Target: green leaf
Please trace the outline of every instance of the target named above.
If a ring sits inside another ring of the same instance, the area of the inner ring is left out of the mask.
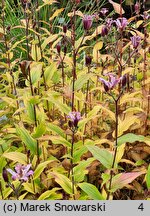
[[[85,176],[85,174],[89,173],[87,172],[89,171],[85,169],[96,159],[92,158],[89,158],[85,161],[80,161],[78,165],[74,167],[73,171],[74,169],[74,181],[78,183],[79,182],[83,181]]]
[[[13,191],[12,188],[9,187],[7,188],[3,191],[4,200],[5,198],[6,200]]]
[[[119,146],[125,143],[130,142],[128,143],[133,143],[137,141],[141,142],[145,142],[146,144],[150,145],[150,139],[148,139],[148,138],[141,135],[137,135],[132,133],[127,133],[129,134],[122,135],[122,136],[118,138],[118,146]]]
[[[82,128],[84,124],[85,124],[89,121],[96,117],[97,117],[97,113],[100,111],[101,107],[98,105],[96,106],[87,114],[87,118],[85,118],[79,122],[78,126],[80,127],[78,128]]]
[[[27,156],[25,154],[18,152],[5,152],[7,153],[3,153],[2,157],[4,157],[15,162],[18,162],[22,164],[27,164]]]
[[[110,174],[104,173],[102,173],[102,176],[101,176],[103,180],[101,187],[102,186],[105,184],[106,184],[106,181],[107,183],[110,178]]]
[[[146,180],[147,188],[150,189],[150,166],[149,164],[146,176]]]
[[[37,144],[36,140],[33,139],[27,130],[23,127],[18,127],[16,124],[16,131],[21,140],[22,140],[27,147],[27,150],[28,148],[31,152],[31,153],[35,154],[37,151]]]
[[[86,82],[87,84],[87,81],[94,75],[90,73],[88,74],[84,74],[79,77],[75,82],[75,91],[77,91],[81,89]]]
[[[19,195],[19,200],[24,200],[26,196],[28,193],[29,192],[25,192],[25,193],[20,196]]]
[[[66,193],[71,194],[72,194],[72,183],[70,179],[65,176],[65,175],[54,172],[51,172],[50,175],[55,178],[55,180],[63,189]],[[75,186],[74,185],[74,191],[76,195],[77,191],[77,190]]]
[[[33,194],[37,193],[36,192],[33,186],[33,183],[26,182],[22,184],[24,185],[23,186],[25,190]]]
[[[87,152],[87,147],[85,146],[81,146],[80,149],[74,150],[74,163],[76,163],[81,160],[81,156],[85,153]]]
[[[40,200],[45,200],[51,198],[49,197],[53,195],[57,195],[56,192],[57,191],[61,189],[59,188],[53,188],[52,190],[48,190],[41,194],[39,198],[37,199]],[[58,196],[60,196],[59,193]]]
[[[56,62],[52,62],[50,65],[51,66],[46,67],[44,72],[45,78],[47,84],[50,82],[53,76],[57,70],[57,63]]]
[[[39,164],[35,170],[34,173],[33,178],[34,180],[38,178],[46,167],[49,163],[53,161],[54,160],[48,160],[50,161],[46,161],[44,162]]]
[[[122,188],[130,183],[135,179],[140,176],[140,175],[144,173],[145,172],[140,171],[142,172],[135,172],[123,173],[117,174],[117,175],[113,177],[112,182],[111,190],[109,191],[114,192],[117,190]]]
[[[55,104],[56,107],[64,114],[64,113],[67,114],[71,111],[71,108],[62,102],[61,98],[59,96],[51,95],[53,94],[47,96],[49,97],[45,98],[52,103]]]
[[[42,122],[36,127],[35,132],[36,133],[32,134],[33,139],[34,138],[38,138],[42,136],[45,132],[46,131],[46,127],[45,123]]]
[[[112,167],[113,160],[113,156],[108,150],[99,148],[100,147],[94,146],[87,146],[88,150],[93,154],[94,158],[100,161],[103,165],[104,166],[108,169],[111,169]]]
[[[96,187],[96,186],[93,185],[89,183],[83,182],[85,183],[81,183],[77,185],[84,191],[84,192],[88,194],[89,198],[93,199],[94,200],[104,200],[104,198],[101,194]]]
[[[63,137],[55,136],[49,136],[49,138],[52,142],[54,144],[59,144],[63,145],[67,147],[71,147],[71,143],[64,138]]]
[[[65,134],[63,130],[58,126],[52,123],[48,123],[47,125],[47,129],[49,132],[49,130],[56,133],[57,134],[64,138],[65,138]]]
[[[34,112],[34,108],[33,103],[32,105],[29,101],[26,106],[27,106],[27,115],[34,124],[35,121]]]
[[[38,62],[33,62],[31,65],[31,71],[30,69],[31,79],[32,85],[37,85],[39,80],[40,80],[41,75],[42,71],[42,64]]]

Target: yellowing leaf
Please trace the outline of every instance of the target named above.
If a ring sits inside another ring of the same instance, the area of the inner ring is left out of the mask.
[[[120,104],[125,104],[123,103],[131,102],[132,101],[133,103],[133,98],[138,99],[138,95],[139,96],[141,101],[141,91],[136,91],[138,92],[128,93],[124,94],[121,98],[120,100]]]
[[[53,189],[45,191],[46,192],[42,193],[38,199],[39,200],[45,200],[50,198],[48,197],[52,197],[50,196],[54,194],[55,195],[60,195],[55,192],[61,189],[59,188],[53,188]]]
[[[70,179],[65,176],[65,175],[54,172],[51,172],[50,175],[55,178],[55,180],[63,189],[63,190],[69,194],[72,194],[72,183]],[[77,191],[77,190],[75,186],[74,187],[74,192],[76,195]]]
[[[123,121],[119,119],[118,135],[119,136],[120,136],[124,133],[123,132],[127,131],[130,127],[132,125],[135,123],[139,123],[139,120],[137,116],[131,116],[128,118],[127,116]]]
[[[100,55],[99,50],[102,49],[103,45],[103,42],[102,41],[98,41],[100,42],[96,43],[93,49],[93,61],[97,61],[99,59]]]
[[[63,8],[59,8],[61,9],[57,9],[54,13],[49,19],[49,20],[53,20],[54,18],[58,16],[58,14],[59,14],[65,9]]]
[[[33,188],[33,183],[25,182],[24,184],[23,182],[24,189],[29,192],[33,194],[37,193],[36,192],[34,186]]]
[[[34,61],[40,61],[41,57],[41,51],[37,44],[32,44],[31,52],[31,56]]]
[[[127,67],[126,69],[122,71],[122,75],[130,73],[131,75],[133,73],[135,69],[132,67]]]
[[[146,180],[147,188],[150,189],[150,166],[149,164],[146,176]]]
[[[53,3],[57,3],[57,1],[55,0],[43,0],[44,4],[40,5],[36,11],[38,11],[43,7],[47,5],[52,5]]]
[[[77,11],[76,10],[75,15],[81,16],[79,17],[84,17],[83,13],[81,11]],[[68,13],[69,18],[70,17],[74,16],[74,12],[69,12],[71,13]]]
[[[144,21],[145,20],[140,20],[136,22],[136,28],[138,28]]]
[[[125,144],[122,145],[117,148],[117,149],[116,163],[119,163],[122,158],[124,154],[125,148]]]
[[[49,37],[45,39],[41,46],[42,48],[42,50],[44,50],[46,46],[50,43],[54,41],[58,38],[58,34],[53,34],[55,35],[50,35]]]
[[[113,177],[112,182],[111,192],[114,192],[119,189],[123,188],[123,187],[128,185],[130,183],[135,179],[141,175],[145,173],[145,171],[140,171],[142,172],[136,172],[122,173],[117,175]]]
[[[4,33],[3,29],[1,27],[0,29],[0,39],[3,37]]]
[[[46,167],[51,161],[52,163],[52,160],[48,160],[50,161],[46,161],[44,162],[39,164],[35,170],[34,172],[33,179],[37,179],[41,174]]]
[[[124,14],[125,12],[121,6],[121,5],[117,3],[112,1],[113,0],[109,0],[109,4],[110,2],[112,4],[114,9],[116,13],[121,14],[121,13]]]
[[[5,152],[7,153],[3,153],[2,157],[4,157],[15,162],[18,162],[22,164],[27,164],[27,156],[25,154],[18,152]]]
[[[31,77],[32,85],[37,85],[39,80],[40,80],[41,75],[42,71],[42,66],[43,68],[42,63],[38,62],[34,62],[31,64],[31,68],[30,71]]]

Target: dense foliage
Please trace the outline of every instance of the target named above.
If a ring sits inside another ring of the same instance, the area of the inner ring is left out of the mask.
[[[149,199],[150,195],[150,63],[150,37],[149,12],[146,8],[145,1],[141,5],[140,1],[132,2],[127,7],[122,1],[116,2],[111,0],[105,1],[86,1],[74,0],[70,1],[38,0],[31,1],[27,0],[8,1],[1,0],[0,39],[0,165],[0,199],[32,199],[41,200],[70,199],[82,200],[95,199],[99,200],[112,199]],[[127,16],[124,7],[131,11]]]

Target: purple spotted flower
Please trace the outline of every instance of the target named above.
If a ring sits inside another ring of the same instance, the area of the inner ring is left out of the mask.
[[[113,23],[114,23],[114,20],[111,18],[107,18],[106,23],[107,28],[110,29],[111,28]]]
[[[73,111],[72,113],[71,111],[67,117],[69,120],[68,124],[70,128],[74,128],[73,127],[77,128],[78,124],[78,123],[81,119],[81,115],[80,112],[77,112]]]
[[[134,49],[137,49],[138,45],[139,46],[141,39],[141,37],[139,36],[134,36],[130,38]]]
[[[102,27],[101,33],[102,37],[103,37],[107,36],[112,26],[112,25],[114,22],[112,18],[109,18],[106,20],[106,24]]]
[[[100,14],[103,14],[101,15],[106,16],[107,12],[108,14],[108,9],[107,8],[103,8],[100,10]]]
[[[93,21],[93,19],[94,15],[84,15],[83,20],[83,26],[85,31],[89,30],[91,28]]]
[[[125,29],[128,24],[128,22],[126,18],[124,17],[121,18],[121,17],[117,19],[116,18],[115,22],[118,29],[118,30],[122,31],[125,30]]]
[[[29,177],[33,175],[33,171],[31,169],[30,171],[31,165],[32,164],[29,164],[25,166],[26,165],[17,164],[15,167],[15,171],[14,171],[11,169],[7,169],[7,170],[11,175],[12,173],[12,180],[20,180],[25,182],[27,181]]]
[[[100,81],[103,83],[105,91],[108,92],[110,90],[111,90],[121,81],[122,77],[120,78],[116,78],[116,76],[114,74],[110,73],[107,74],[107,75],[109,79],[109,81],[106,80],[102,78],[99,78],[99,82]]]
[[[147,11],[144,11],[143,15],[140,16],[142,16],[144,20],[149,20],[150,18],[150,13],[149,15]]]

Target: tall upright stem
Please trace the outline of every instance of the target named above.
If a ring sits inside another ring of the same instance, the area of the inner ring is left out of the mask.
[[[118,97],[118,98],[114,100],[115,104],[115,117],[116,121],[115,128],[115,144],[114,148],[115,148],[113,160],[110,174],[110,179],[109,186],[108,191],[109,189],[107,196],[107,200],[109,200],[111,192],[110,192],[112,185],[112,180],[114,172],[113,170],[114,170],[116,159],[117,154],[118,140],[118,101],[120,97]]]
[[[37,38],[38,36],[38,42],[40,50],[41,56],[42,61],[44,61],[43,54],[43,50],[42,49],[40,36],[38,33]],[[44,84],[44,88],[46,92],[48,89],[47,90],[47,85],[45,76],[44,71],[42,66],[42,75]],[[39,24],[40,18],[39,10],[38,10],[37,10],[37,32],[39,33],[40,32],[40,28]],[[47,108],[49,121],[50,121],[50,111],[49,104],[48,100],[46,100],[46,104]],[[38,8],[39,6],[39,0],[36,0],[36,8],[38,9]]]
[[[30,60],[30,56],[29,41],[29,20],[28,13],[27,9],[28,11],[27,4],[26,7],[24,11],[25,15],[26,25],[26,43],[27,53],[27,57],[28,61]],[[29,81],[30,85],[31,95],[34,96],[34,90],[33,88],[31,76],[30,65],[29,65],[28,69]],[[40,162],[40,155],[39,142],[37,139],[36,143],[37,141],[37,164],[41,163]],[[37,128],[37,117],[36,108],[34,104],[33,106],[34,118],[35,125]]]
[[[75,41],[75,37],[76,39],[75,34],[75,27],[76,29],[75,24],[76,19],[75,14],[76,10],[76,6],[74,4],[73,10],[72,25],[72,40],[73,56],[73,65],[72,74],[73,78],[72,85],[72,106],[71,104],[72,108],[72,112],[74,109],[74,102],[75,92],[75,88],[76,72],[76,56]]]
[[[15,80],[11,67],[10,53],[9,52],[8,39],[7,35],[8,35],[6,31],[5,20],[5,5],[4,0],[2,0],[2,24],[4,35],[5,53],[6,51],[6,60],[8,67],[9,72],[11,77],[12,77],[12,82],[10,83],[11,87],[11,91],[17,98],[17,90],[15,82]],[[16,101],[17,109],[19,109],[19,104],[18,100]],[[19,113],[19,120],[21,120],[21,117]]]
[[[86,92],[85,105],[85,119],[87,116],[87,109],[88,105],[89,91],[89,79],[87,82]],[[86,131],[87,125],[86,123],[85,125],[84,132],[83,143],[84,145]],[[88,73],[90,73],[90,66],[88,66]]]
[[[71,150],[71,174],[72,186],[72,190],[73,198],[75,201],[74,187],[74,172],[73,170],[74,166],[74,160],[73,162],[74,153],[73,155],[74,151],[73,153],[74,145],[74,140],[75,132],[73,129],[72,133],[72,137]]]

